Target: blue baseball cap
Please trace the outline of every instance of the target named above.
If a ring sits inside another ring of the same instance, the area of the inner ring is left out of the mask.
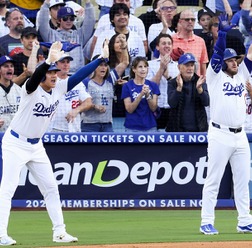
[[[10,57],[5,55],[6,56],[1,56],[0,59],[0,65],[1,67],[4,63],[8,62],[12,62],[14,65],[15,61]]]
[[[65,16],[73,16],[77,17],[76,16],[72,8],[70,7],[62,7],[58,10],[57,17],[58,19],[63,18]]]
[[[236,51],[234,49],[230,48],[226,48],[224,52],[224,57],[223,59],[224,61],[229,59],[234,58],[238,59],[242,56],[237,55]]]
[[[48,70],[46,71],[60,71],[60,69],[58,69],[55,63],[51,63],[51,64]]]
[[[194,62],[195,64],[196,60],[196,59],[192,53],[186,53],[182,55],[181,55],[178,61],[178,64],[186,64],[190,62]]]

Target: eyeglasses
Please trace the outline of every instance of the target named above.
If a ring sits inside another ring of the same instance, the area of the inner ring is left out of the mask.
[[[188,22],[190,21],[195,22],[196,19],[194,18],[180,18],[180,19],[185,21]]]
[[[213,23],[212,26],[214,27],[218,27],[219,25],[219,23]]]
[[[165,11],[173,11],[178,7],[174,6],[164,6],[160,8],[162,9],[160,10]]]
[[[69,20],[72,21],[76,20],[75,19],[75,17],[73,16],[64,16],[63,18],[62,16],[62,20],[65,22]]]

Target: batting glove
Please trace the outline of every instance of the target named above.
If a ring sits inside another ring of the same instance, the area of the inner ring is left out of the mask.
[[[220,15],[219,14],[218,20],[219,18],[219,30],[225,32],[227,32],[235,26],[234,24],[230,24],[228,18],[228,14],[224,13]]]
[[[57,61],[63,56],[64,52],[65,51],[61,51],[62,47],[62,43],[59,41],[57,41],[53,43],[50,48],[48,56],[46,60],[47,65],[48,64],[55,63]]]

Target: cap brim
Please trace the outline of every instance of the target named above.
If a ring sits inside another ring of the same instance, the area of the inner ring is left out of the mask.
[[[186,64],[192,62],[196,63],[196,61],[194,60],[188,60],[180,64]]]
[[[69,59],[67,60],[73,61],[73,59],[70,55],[68,56],[63,57],[58,60],[60,62],[64,60],[65,59]]]
[[[61,71],[61,70],[57,68],[54,68],[50,69],[49,67],[48,71]]]
[[[4,64],[9,62],[15,64],[17,62],[14,60],[8,60],[6,61],[1,64],[0,65],[0,66],[4,65]]]

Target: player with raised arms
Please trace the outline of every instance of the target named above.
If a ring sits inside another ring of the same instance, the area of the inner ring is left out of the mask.
[[[228,17],[225,13],[219,16],[219,26],[218,39],[214,48],[214,53],[207,69],[206,80],[210,97],[210,119],[208,134],[208,161],[207,176],[203,187],[200,232],[207,235],[214,235],[220,233],[214,226],[215,216],[214,212],[220,185],[228,161],[232,169],[233,179],[234,198],[238,214],[237,232],[252,233],[252,217],[250,214],[250,198],[249,191],[250,169],[250,147],[244,127],[246,116],[246,104],[245,100],[246,92],[246,82],[250,76],[252,65],[252,44],[250,47],[243,61],[238,66],[238,57],[236,51],[230,48],[226,48],[226,33],[233,27],[229,24]]]
[[[39,189],[42,194],[46,204],[46,208],[53,225],[53,242],[75,242],[79,240],[66,232],[58,188],[53,172],[51,164],[45,150],[41,139],[47,129],[53,115],[57,108],[60,99],[65,93],[73,88],[97,68],[98,65],[108,58],[108,45],[106,43],[103,49],[103,55],[80,69],[66,80],[56,81],[58,68],[54,64],[63,54],[61,42],[54,42],[50,48],[48,57],[45,62],[37,67],[34,73],[23,86],[21,92],[21,99],[19,108],[4,135],[2,141],[2,154],[3,162],[2,179],[0,189],[0,246],[6,246],[16,244],[16,241],[8,235],[7,230],[11,206],[11,201],[19,182],[20,171],[26,165],[36,182]]]

